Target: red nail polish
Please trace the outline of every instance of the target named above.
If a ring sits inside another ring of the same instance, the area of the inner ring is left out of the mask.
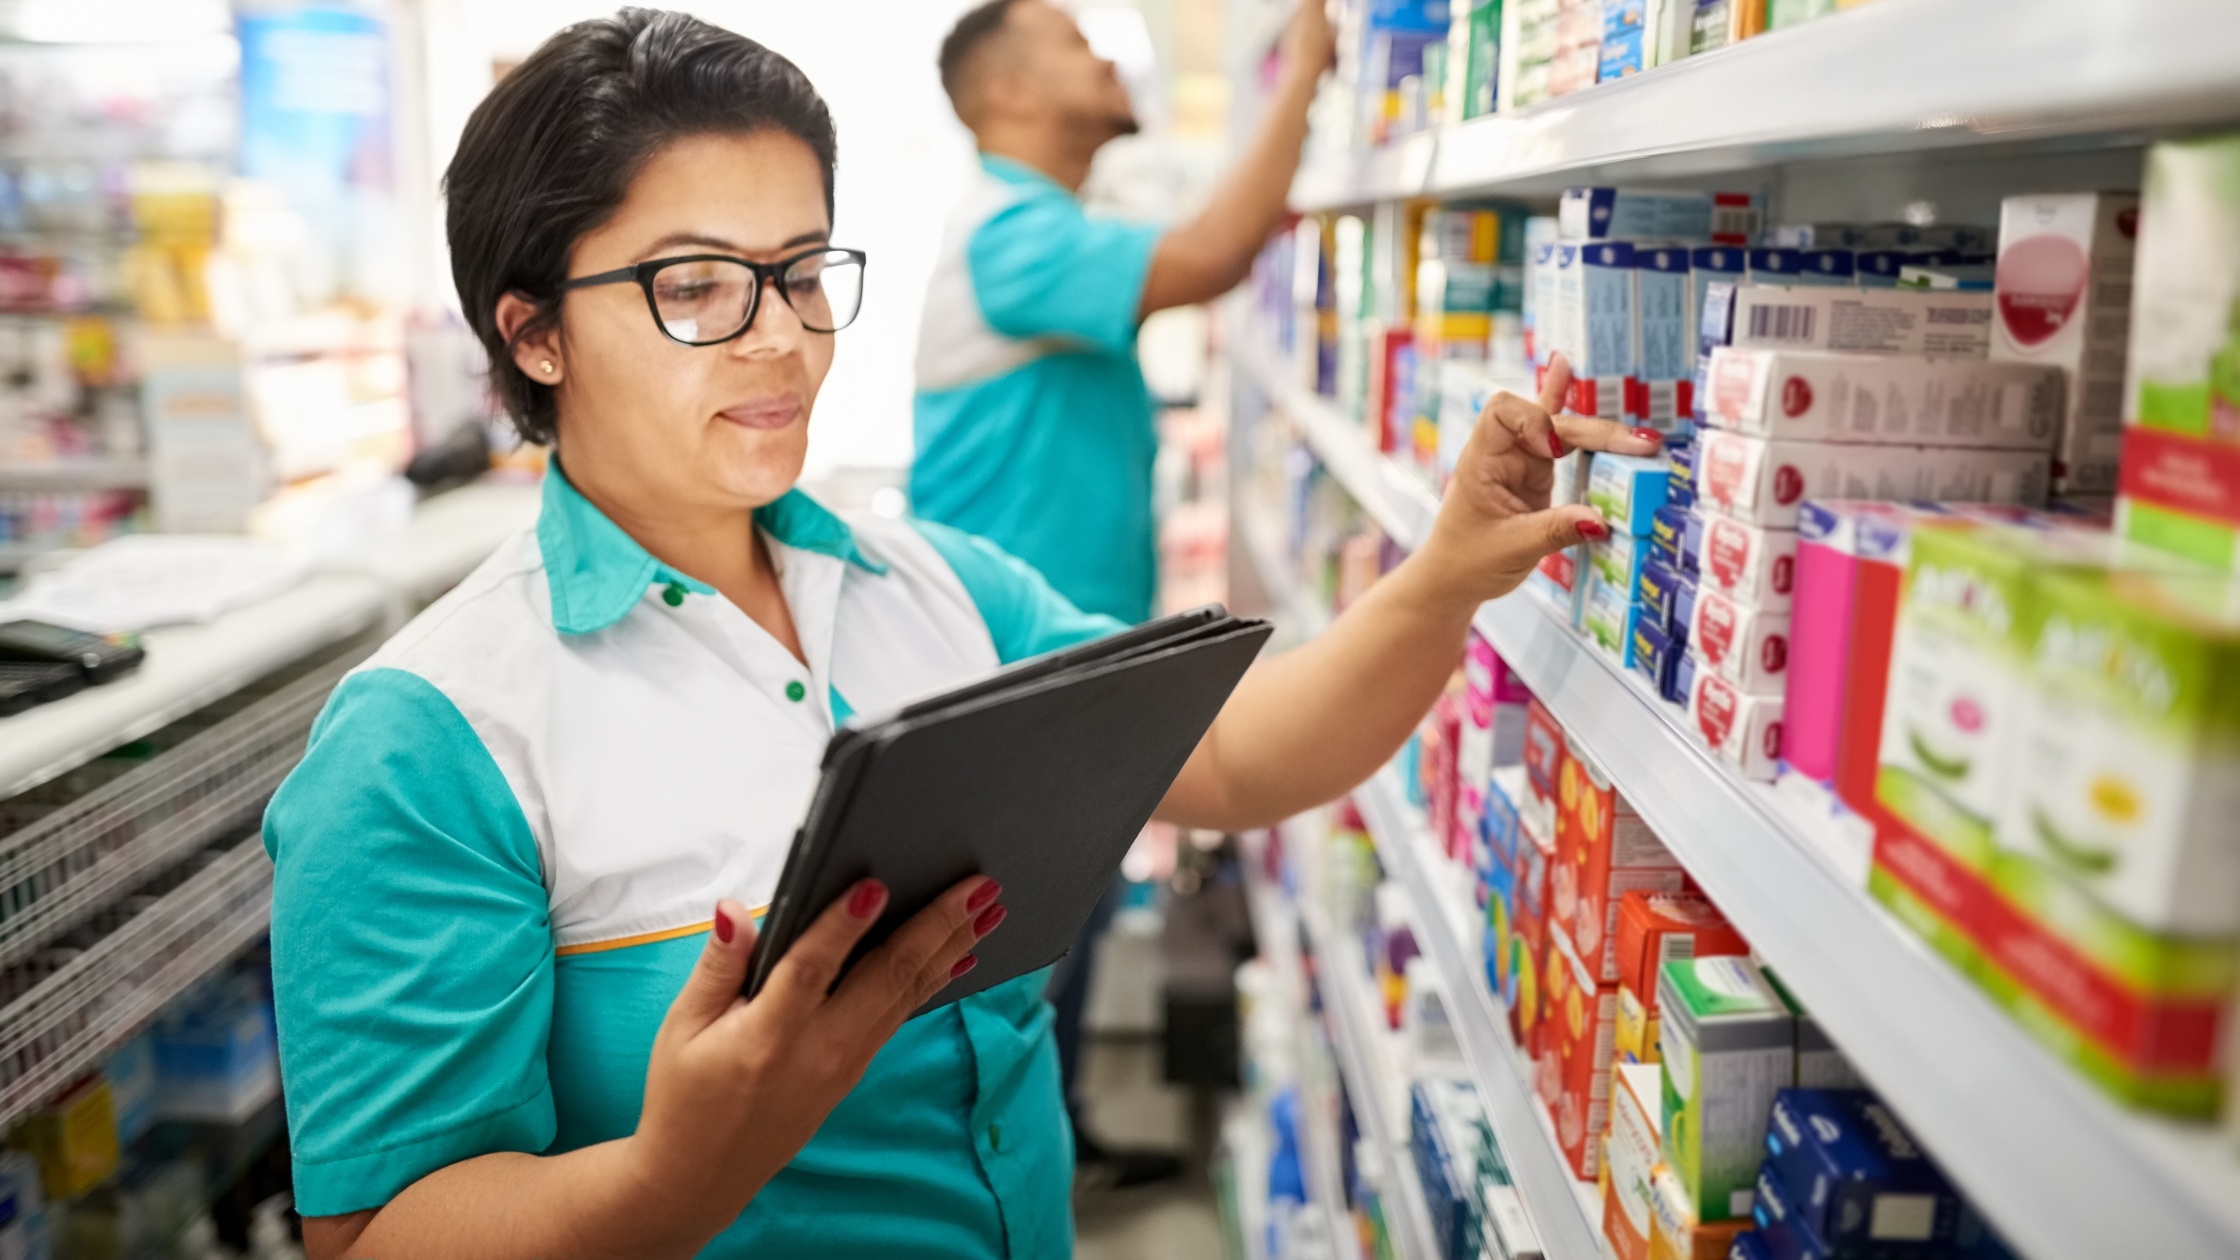
[[[950,975],[951,980],[959,978],[975,968],[978,961],[976,955],[968,955],[953,965]]]
[[[1552,458],[1562,458],[1568,453],[1565,445],[1552,429],[1547,438]]]
[[[1609,537],[1609,528],[1602,520],[1588,519],[1578,523],[1576,530],[1581,537],[1593,541],[1600,541]]]
[[[866,879],[858,884],[848,897],[847,910],[851,916],[861,919],[869,918],[876,914],[886,900],[887,892],[883,884],[876,880]]]
[[[733,939],[735,932],[735,924],[728,913],[719,906],[715,912],[713,922],[713,931],[719,943],[728,945]]]
[[[1636,427],[1631,430],[1633,436],[1642,440],[1661,445],[1665,440],[1665,435],[1656,429]]]
[[[967,908],[969,912],[978,912],[990,904],[1000,895],[1001,885],[993,880],[988,880],[968,897]]]
[[[1002,923],[1007,916],[1007,908],[999,904],[982,912],[974,921],[973,928],[976,937],[985,937]]]

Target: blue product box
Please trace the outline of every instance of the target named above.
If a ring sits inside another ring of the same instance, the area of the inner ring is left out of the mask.
[[[1691,430],[1667,439],[1665,446],[1665,457],[1668,469],[1666,507],[1688,508],[1694,506],[1697,498],[1697,462],[1701,449]]]
[[[1611,420],[1625,416],[1628,383],[1637,373],[1638,347],[1636,343],[1634,245],[1625,241],[1601,241],[1578,247],[1580,310],[1580,356],[1573,366],[1576,379],[1574,409]]]
[[[1854,256],[1854,273],[1856,284],[1863,288],[1895,288],[1903,267],[1917,264],[1920,251],[1897,249],[1859,250]]]
[[[1655,516],[1666,504],[1670,470],[1662,456],[1644,457],[1614,455],[1597,451],[1590,462],[1586,495],[1588,503],[1601,513],[1614,533],[1642,537],[1652,536]]]
[[[1689,511],[1667,504],[1654,515],[1650,537],[1659,559],[1678,572],[1682,567],[1682,552],[1685,540]]]
[[[1597,83],[1611,82],[1640,72],[1646,68],[1644,32],[1638,25],[1615,35],[1605,35],[1600,45],[1600,58],[1597,74]]]
[[[1767,1127],[1768,1166],[1789,1190],[1790,1213],[1838,1258],[1863,1257],[1899,1250],[1945,1249],[1957,1235],[1962,1203],[1945,1178],[1892,1114],[1870,1091],[1790,1088],[1777,1093]]]
[[[1480,1246],[1479,1214],[1473,1210],[1475,1184],[1466,1186],[1461,1177],[1467,1166],[1458,1163],[1439,1126],[1437,1116],[1420,1083],[1411,1088],[1410,1146],[1431,1219],[1437,1252],[1441,1260],[1465,1260],[1476,1255]]]
[[[1691,572],[1676,570],[1672,611],[1673,624],[1676,637],[1684,641],[1687,637],[1693,618],[1693,613],[1700,587],[1698,578]]]
[[[1741,283],[1747,277],[1747,249],[1741,246],[1699,246],[1690,250],[1691,294],[1691,311],[1699,315],[1703,311],[1708,287],[1715,282]]]
[[[1669,635],[1651,623],[1653,613],[1645,607],[1639,607],[1637,620],[1632,632],[1630,668],[1643,675],[1660,697],[1667,695],[1671,687],[1673,670],[1678,656]]]
[[[1748,250],[1748,282],[1755,284],[1796,284],[1802,282],[1804,251],[1795,248],[1775,247],[1759,247]]]
[[[1855,252],[1848,248],[1817,248],[1801,251],[1799,257],[1800,268],[1797,283],[1827,287],[1855,287]]]
[[[1605,44],[1628,33],[1641,31],[1646,20],[1647,0],[1602,0],[1602,38]]]
[[[1557,215],[1565,240],[1584,241],[1634,237],[1699,239],[1711,236],[1714,206],[1711,193],[1643,192],[1606,187],[1575,186],[1562,192]]]
[[[1486,843],[1489,861],[1494,868],[1506,870],[1513,866],[1522,836],[1522,825],[1517,803],[1511,796],[1503,777],[1496,773],[1485,786],[1480,827]]]
[[[1711,360],[1716,349],[1731,344],[1736,290],[1740,281],[1717,278],[1701,286],[1702,296],[1697,311],[1695,347],[1696,355],[1692,380],[1691,418],[1700,425],[1706,420]]]
[[[1687,248],[1642,245],[1635,247],[1636,387],[1635,405],[1628,409],[1635,419],[1669,432],[1692,416],[1692,388],[1696,354],[1690,316],[1691,281]]]
[[[1746,1230],[1736,1235],[1727,1256],[1727,1260],[1772,1260],[1763,1240],[1755,1230]]]
[[[1665,699],[1683,708],[1687,707],[1692,690],[1696,667],[1696,656],[1690,651],[1682,650],[1676,654],[1676,660],[1673,669],[1671,689],[1665,693]]]
[[[1673,613],[1682,579],[1663,558],[1653,558],[1643,567],[1636,584],[1636,600],[1642,607],[1645,618],[1661,632],[1669,636],[1674,632]]]

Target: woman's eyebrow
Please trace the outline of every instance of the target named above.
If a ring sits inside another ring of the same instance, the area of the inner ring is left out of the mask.
[[[700,247],[734,254],[745,255],[756,251],[728,239],[697,233],[670,233],[655,242],[639,255],[641,261],[651,259],[680,246]],[[825,242],[829,239],[829,230],[818,229],[798,234],[776,247],[778,251],[790,250],[798,247]]]

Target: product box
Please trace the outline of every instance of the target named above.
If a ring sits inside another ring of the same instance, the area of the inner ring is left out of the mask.
[[[1616,1260],[1647,1260],[1653,1213],[1653,1176],[1661,1161],[1662,1088],[1659,1069],[1653,1064],[1620,1063],[1612,1068],[1606,1195],[1603,1202],[1602,1231]]]
[[[1627,410],[1632,419],[1663,431],[1672,431],[1693,415],[1693,383],[1696,343],[1688,249],[1680,246],[1659,246],[1643,243],[1632,251],[1636,273],[1634,297],[1636,358],[1632,397]]]
[[[1730,1251],[1738,1235],[1752,1223],[1746,1219],[1705,1223],[1697,1221],[1687,1191],[1669,1165],[1660,1165],[1653,1176],[1652,1223],[1649,1253],[1651,1260],[1731,1260]]]
[[[1849,618],[1840,659],[1840,723],[1835,739],[1833,785],[1843,805],[1869,820],[1881,816],[1876,797],[1881,738],[1898,610],[1913,533],[1924,528],[1975,528],[1975,524],[1930,504],[1866,504],[1853,501],[1842,504],[1830,543],[1850,572],[1852,589]],[[1798,667],[1792,650],[1792,677]]]
[[[2049,459],[2043,452],[1853,445],[1762,439],[1719,428],[1699,433],[1699,503],[1752,523],[1794,529],[1800,503],[1807,498],[1835,498],[2043,504],[2050,479]]]
[[[1798,1217],[1789,1192],[1770,1161],[1761,1161],[1753,1188],[1751,1217],[1773,1260],[1835,1260],[1828,1247]],[[1880,1251],[1864,1257],[1847,1255],[1845,1260],[1888,1260]]]
[[[1571,187],[1562,193],[1557,216],[1563,240],[1577,242],[1600,241],[1621,238],[1709,239],[1713,233],[1714,203],[1713,194],[1620,189],[1609,187]]]
[[[1550,875],[1551,917],[1592,970],[1594,984],[1617,983],[1615,935],[1620,898],[1628,891],[1679,891],[1685,884],[1685,871],[1596,763],[1574,742],[1567,746],[1557,798],[1557,862]]]
[[[1722,678],[1747,694],[1778,697],[1785,689],[1790,623],[1789,613],[1755,609],[1739,603],[1709,585],[1708,571],[1698,589],[1688,633],[1689,650],[1698,660],[1701,670]]]
[[[1703,524],[1701,516],[1691,510],[1668,505],[1658,510],[1652,519],[1650,534],[1652,544],[1659,557],[1677,572],[1686,575],[1698,573]]]
[[[1668,471],[1666,505],[1687,508],[1693,506],[1696,498],[1696,457],[1698,448],[1694,439],[1694,433],[1690,432],[1671,435],[1666,441],[1664,455]]]
[[[1633,598],[1642,572],[1655,554],[1655,548],[1651,538],[1622,533],[1586,544],[1590,576],[1616,589],[1628,600]]]
[[[1853,287],[1855,283],[1853,251],[1847,248],[1815,248],[1800,251],[1797,283],[1801,286],[1816,287]]]
[[[1745,605],[1771,612],[1787,611],[1791,606],[1799,535],[1796,531],[1765,528],[1723,515],[1706,517],[1699,569],[1699,585]]]
[[[1740,1222],[1749,1226],[1736,1234],[1724,1260],[1776,1260],[1765,1239],[1754,1227],[1754,1221]]]
[[[1673,689],[1664,697],[1684,711],[1688,709],[1693,695],[1696,669],[1696,661],[1691,653],[1682,651],[1674,667]]]
[[[1576,544],[1543,557],[1525,582],[1525,586],[1550,603],[1567,623],[1575,626],[1579,624],[1587,572],[1586,547],[1582,544]]]
[[[1868,1090],[1784,1089],[1775,1097],[1765,1138],[1770,1179],[1789,1192],[1780,1206],[1833,1252],[1896,1247],[1908,1244],[1950,1244],[1956,1236],[1963,1201],[1891,1111]]]
[[[1636,600],[1642,607],[1645,621],[1666,636],[1678,635],[1677,646],[1685,646],[1686,624],[1674,621],[1674,613],[1681,600],[1681,586],[1692,581],[1678,573],[1659,549],[1656,556],[1645,564],[1636,584]]]
[[[1751,248],[1747,253],[1748,283],[1764,285],[1795,285],[1802,282],[1803,264],[1803,251],[1797,248],[1760,246]]]
[[[2003,201],[1995,289],[1998,312],[1990,353],[1991,359],[2060,367],[2067,384],[2061,435],[2056,450],[2056,490],[2104,494],[2115,489],[2123,423],[2124,358],[2130,334],[2132,277],[2138,231],[2139,201],[2131,192],[2015,195]]]
[[[117,1167],[120,1156],[112,1097],[108,1083],[98,1074],[88,1076],[22,1122],[10,1142],[28,1151],[37,1161],[45,1195],[51,1200],[73,1198],[102,1183]]]
[[[1698,1220],[1730,1220],[1748,1214],[1768,1115],[1775,1092],[1790,1085],[1794,1051],[1793,1022],[1787,1008],[1747,958],[1726,956],[1667,962],[1659,972],[1665,1151]]]
[[[1633,668],[1634,632],[1639,623],[1640,611],[1627,589],[1606,581],[1598,574],[1589,573],[1580,618],[1580,628],[1597,647],[1624,668]]]
[[[1656,695],[1663,696],[1670,690],[1675,665],[1682,649],[1675,646],[1672,637],[1652,622],[1653,613],[1646,606],[1637,606],[1637,615],[1633,627],[1627,666],[1644,677]]]
[[[1607,1133],[1616,1011],[1616,985],[1595,983],[1586,965],[1575,956],[1563,931],[1550,931],[1551,944],[1544,967],[1546,1031],[1554,1094],[1549,1103],[1559,1145],[1577,1177],[1591,1182],[1599,1177],[1603,1134]]]
[[[2137,246],[2119,490],[2118,529],[2126,536],[2227,570],[2240,569],[2240,366],[2240,328],[2231,317],[2240,292],[2240,134],[2157,144],[2149,151],[2140,214],[2147,227]]]
[[[1576,281],[1579,338],[1572,363],[1574,377],[1569,406],[1580,414],[1611,419],[1625,419],[1629,385],[1637,370],[1638,348],[1636,341],[1636,275],[1633,243],[1610,239],[1576,246],[1576,265],[1562,275]]]
[[[2061,372],[2041,365],[1907,356],[1881,356],[1727,347],[1714,351],[1707,417],[1715,425],[1755,436],[1804,441],[1847,442],[2048,451],[2058,435],[2063,397]]]
[[[1665,505],[1671,470],[1661,457],[1635,457],[1596,452],[1589,466],[1586,500],[1601,513],[1614,533],[1639,537],[1651,534],[1656,514]]]
[[[1527,1060],[1537,1062],[1543,1038],[1544,974],[1552,949],[1548,927],[1548,875],[1556,863],[1552,846],[1526,832],[1514,878],[1514,898],[1510,934],[1506,942],[1502,994],[1512,1039],[1523,1049]]]
[[[1785,761],[1795,772],[1826,784],[1834,777],[1837,741],[1843,722],[1842,685],[1849,650],[1856,557],[1847,544],[1855,529],[1857,506],[1845,502],[1810,500],[1801,505],[1794,569],[1790,663],[1785,689]]]
[[[1744,778],[1769,783],[1777,773],[1783,741],[1782,702],[1780,695],[1753,695],[1699,665],[1689,677],[1687,705],[1691,729]],[[1691,662],[1697,659],[1692,649],[1686,659]]]
[[[1877,288],[1859,289],[1744,284],[1732,291],[1729,345],[1740,348],[1984,359],[1991,344],[1992,298],[1986,294]]]
[[[1621,900],[1616,937],[1620,992],[1617,1052],[1621,1061],[1658,1061],[1657,977],[1662,964],[1673,960],[1748,953],[1748,945],[1709,901],[1690,892],[1628,892]]]

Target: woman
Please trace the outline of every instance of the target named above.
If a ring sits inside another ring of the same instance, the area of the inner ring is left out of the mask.
[[[836,331],[855,315],[861,259],[830,244],[835,139],[825,107],[791,63],[748,40],[680,15],[633,10],[565,30],[512,73],[474,113],[447,178],[450,247],[461,297],[520,430],[557,448],[540,518],[341,685],[266,820],[276,871],[273,958],[299,1205],[313,1256],[1065,1255],[1070,1161],[1046,1010],[1031,976],[905,1022],[1004,917],[998,888],[976,876],[915,917],[833,990],[829,980],[886,900],[869,880],[827,911],[753,1002],[739,999],[756,906],[770,894],[833,724],[916,691],[1109,630],[988,544],[928,525],[840,520],[793,488]],[[1392,754],[1448,675],[1474,607],[1514,588],[1545,552],[1605,532],[1589,508],[1546,509],[1554,457],[1565,445],[1648,453],[1654,441],[1504,395],[1481,421],[1429,542],[1311,644],[1253,669],[1168,793],[1159,815],[1184,825],[1261,826],[1338,795]]]

